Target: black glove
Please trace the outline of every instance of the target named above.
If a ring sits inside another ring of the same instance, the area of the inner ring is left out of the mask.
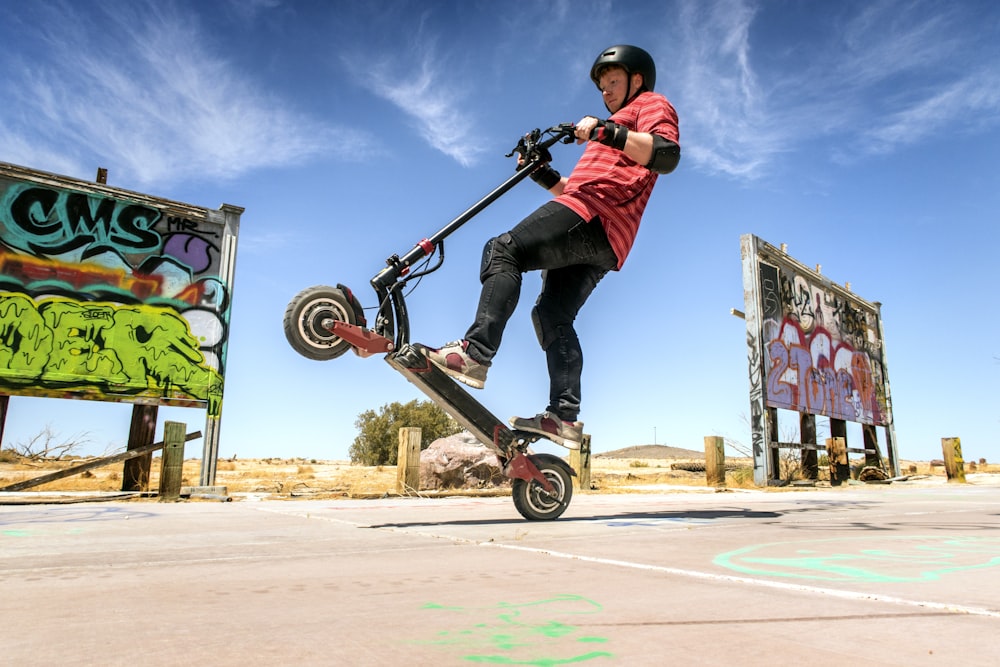
[[[548,164],[552,158],[550,153],[547,148],[535,146],[536,155],[543,161],[528,175],[532,180],[548,190],[555,186],[561,179],[561,175]],[[515,170],[520,170],[524,168],[526,164],[520,161]]]
[[[629,130],[624,126],[609,120],[599,121],[590,136],[590,140],[595,141],[610,146],[619,150],[624,150]]]
[[[547,164],[542,164],[533,171],[529,176],[532,180],[542,186],[544,189],[549,190],[561,181],[561,177],[560,173]]]

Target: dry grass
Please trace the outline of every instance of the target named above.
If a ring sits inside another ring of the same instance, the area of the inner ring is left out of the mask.
[[[217,466],[216,485],[227,487],[229,493],[251,493],[277,497],[374,497],[395,493],[397,469],[393,466],[366,467],[353,465],[346,461],[332,461],[268,458],[270,459],[220,460]],[[646,459],[610,458],[592,457],[591,490],[612,493],[643,492],[642,487],[689,486],[705,486],[705,473],[671,469],[674,464],[695,459]],[[122,464],[118,463],[33,488],[32,491],[120,491],[122,482]],[[68,467],[80,461],[36,461],[20,460],[0,462],[0,487]],[[752,463],[747,459],[730,459],[726,462],[740,467],[727,471],[727,486],[734,488],[753,488]],[[902,474],[944,476],[944,468],[924,462],[902,461]],[[189,459],[184,462],[182,484],[186,486],[199,485],[201,459]],[[966,472],[1000,473],[1000,465],[966,462]],[[155,492],[159,484],[160,458],[153,458],[149,488]]]

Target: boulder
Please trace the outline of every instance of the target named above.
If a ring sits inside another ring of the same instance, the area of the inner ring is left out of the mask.
[[[492,488],[509,484],[509,479],[503,475],[500,464],[495,454],[467,431],[436,440],[420,454],[420,471],[421,489],[469,489]]]

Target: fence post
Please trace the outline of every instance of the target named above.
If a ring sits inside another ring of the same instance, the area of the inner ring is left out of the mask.
[[[131,423],[127,445],[127,451],[141,448],[154,442],[158,413],[158,405],[133,404]],[[152,457],[152,452],[141,456],[125,461],[122,474],[122,491],[147,491],[149,487],[149,481]]]
[[[962,455],[960,438],[956,437],[942,438],[942,447],[944,458],[947,480],[951,482],[965,483],[964,461]]]
[[[826,440],[826,449],[829,460],[830,472],[830,482],[832,486],[839,486],[844,482],[850,479],[850,471],[847,448],[846,439],[841,437],[833,437]]]
[[[420,485],[420,475],[421,427],[404,427],[399,430],[397,465],[397,478],[396,491],[401,494],[409,494],[419,491]]]
[[[159,484],[159,498],[162,501],[179,499],[183,473],[183,467],[184,447],[186,439],[186,424],[172,421],[164,421],[164,442],[161,458],[161,468]]]
[[[726,482],[725,473],[726,469],[725,464],[724,439],[719,436],[705,436],[704,440],[706,481],[708,486],[721,487],[726,487]]]
[[[812,445],[813,448],[803,448],[801,451],[801,469],[803,478],[809,480],[814,480],[818,479],[818,452],[815,448],[817,443],[816,422],[815,415],[807,413],[800,413],[800,443],[803,445]]]
[[[582,438],[579,450],[570,450],[569,456],[571,468],[577,473],[573,480],[573,484],[576,489],[583,491],[589,491],[591,487],[591,436],[585,433]]]

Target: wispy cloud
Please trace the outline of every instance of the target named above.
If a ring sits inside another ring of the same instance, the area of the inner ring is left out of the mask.
[[[976,29],[977,17],[960,5],[887,0],[840,6],[806,19],[824,23],[824,29],[809,33],[825,35],[825,40],[807,42],[796,34],[782,35],[771,29],[766,43],[755,23],[774,6],[749,0],[725,0],[707,5],[696,0],[682,0],[679,13],[682,38],[680,92],[683,99],[682,136],[686,158],[711,171],[749,180],[765,175],[781,153],[798,150],[807,143],[831,141],[828,155],[840,161],[891,152],[947,128],[974,131],[1000,122],[998,75],[1000,61]],[[844,137],[850,137],[850,150],[845,150]]]
[[[356,67],[359,63],[347,63],[353,68],[365,73],[359,82],[371,92],[395,105],[410,118],[416,130],[429,145],[465,166],[473,165],[486,150],[473,132],[475,121],[473,115],[462,108],[462,96],[458,91],[469,89],[459,80],[458,67],[438,55],[434,37],[418,32],[417,40],[411,51],[392,59],[383,58],[379,63],[370,64],[366,67]]]
[[[168,2],[110,5],[99,26],[66,5],[46,16],[47,31],[39,36],[45,46],[45,59],[7,60],[0,81],[7,102],[0,114],[5,131],[0,148],[6,159],[48,169],[54,155],[63,156],[53,168],[64,169],[73,163],[108,166],[123,181],[140,185],[198,179],[228,179],[254,169],[292,164],[322,153],[350,155],[363,151],[367,141],[362,135],[310,119],[287,104],[259,91],[250,77],[210,50],[211,40],[193,19],[175,13]],[[110,34],[116,38],[87,41],[83,36]]]
[[[890,114],[872,127],[861,132],[867,153],[878,154],[890,152],[899,146],[915,144],[938,133],[945,127],[950,127],[949,133],[953,135],[957,123],[959,130],[975,131],[996,122],[1000,112],[1000,76],[994,71],[985,71],[948,83],[929,94],[920,96],[913,102]],[[956,119],[964,119],[959,124]]]
[[[761,88],[753,68],[749,29],[757,12],[749,3],[738,0],[706,4],[693,0],[682,2],[680,10],[682,64],[676,84],[684,101],[684,113],[681,119],[681,140],[686,158],[711,171],[752,178],[773,155],[785,148],[786,139],[772,126],[767,97]]]

